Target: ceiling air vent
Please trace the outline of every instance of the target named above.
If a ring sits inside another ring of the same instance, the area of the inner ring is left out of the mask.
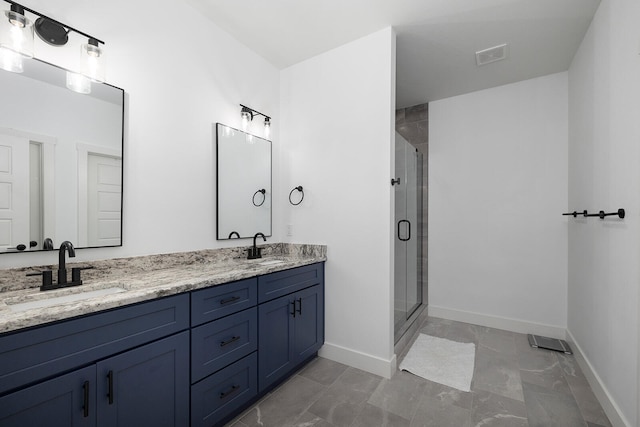
[[[486,65],[487,64],[505,59],[507,58],[509,53],[508,44],[503,44],[497,46],[482,50],[476,52],[476,62],[478,66]]]

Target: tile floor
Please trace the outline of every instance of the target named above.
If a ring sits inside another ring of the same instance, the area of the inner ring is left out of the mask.
[[[389,380],[322,358],[317,358],[283,384],[229,424],[234,427],[337,426],[370,427],[379,426],[490,427],[515,426],[610,427],[611,425],[573,357],[554,352],[530,348],[525,335],[469,324],[429,317],[420,332],[461,342],[472,342],[476,344],[476,360],[471,392],[464,392],[399,371]]]

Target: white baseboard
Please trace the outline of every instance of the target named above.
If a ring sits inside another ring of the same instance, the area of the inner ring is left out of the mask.
[[[604,411],[614,427],[632,427],[632,425],[622,414],[619,407],[616,403],[589,361],[585,356],[579,344],[569,330],[567,330],[567,340],[571,346],[574,353],[575,358],[586,377],[590,386],[596,397],[602,406]]]
[[[388,379],[392,377],[396,371],[397,363],[395,353],[390,360],[387,360],[351,349],[325,342],[323,346],[319,351],[319,356],[328,359],[351,366]]]
[[[429,305],[428,308],[428,315],[432,317],[436,317],[500,329],[519,333],[540,335],[560,339],[566,339],[566,329],[563,327],[529,322],[515,319],[464,311]]]

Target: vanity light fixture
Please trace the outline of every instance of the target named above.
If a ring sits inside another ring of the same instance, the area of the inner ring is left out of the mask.
[[[21,5],[15,4],[11,4],[10,10],[4,11],[0,17],[0,68],[13,72],[20,73],[24,70],[22,62],[23,58],[29,58],[33,57],[33,24],[25,15],[25,9]]]
[[[93,81],[100,82],[105,81],[104,50],[104,42],[96,38],[17,3],[11,0],[4,0],[10,5],[10,10],[4,12],[5,20],[0,14],[0,67],[8,71],[22,72],[22,58],[33,58],[34,28],[40,39],[52,46],[63,46],[67,44],[69,32],[74,32],[88,39],[88,43],[81,45],[81,64],[79,68],[81,73]],[[25,16],[25,11],[37,16],[34,26],[30,20]]]
[[[246,132],[249,126],[249,122],[253,120],[254,116],[259,115],[265,117],[264,124],[264,132],[267,139],[270,137],[271,117],[254,109],[253,109],[242,104],[239,105],[243,108],[241,109],[242,129]]]

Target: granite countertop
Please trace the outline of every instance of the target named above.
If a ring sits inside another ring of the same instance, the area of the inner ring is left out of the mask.
[[[55,270],[58,266],[49,266],[4,270],[0,270],[0,334],[86,314],[208,287],[306,265],[326,261],[326,246],[314,245],[273,244],[263,246],[263,259],[246,260],[246,248],[217,249],[173,254],[157,255],[81,263],[76,265],[92,265],[93,269],[83,271],[83,285],[43,292],[39,291],[41,277],[26,277],[26,273],[50,268]],[[68,271],[75,265],[68,263]]]

